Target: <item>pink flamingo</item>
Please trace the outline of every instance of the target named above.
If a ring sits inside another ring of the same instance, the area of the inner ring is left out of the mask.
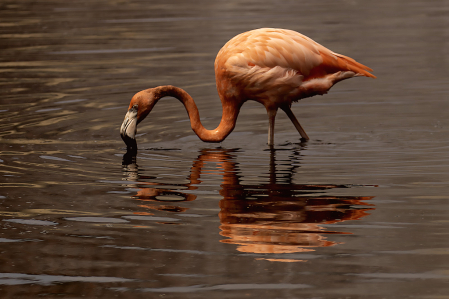
[[[254,100],[264,105],[267,111],[269,120],[268,145],[272,146],[274,141],[274,132],[275,118],[278,108],[282,109],[288,116],[303,139],[310,139],[291,110],[291,103],[307,97],[325,94],[335,83],[355,76],[376,77],[370,73],[372,69],[346,56],[335,53],[305,36],[292,30],[264,28],[250,31],[237,35],[225,44],[219,52],[215,60],[216,85],[223,109],[221,122],[216,129],[208,130],[201,123],[197,107],[191,96],[183,89],[170,85],[156,87],[141,91],[134,95],[120,130],[121,136],[129,148],[136,148],[135,136],[138,124],[149,114],[158,100],[166,96],[173,96],[183,103],[189,116],[192,129],[203,142],[221,142],[233,131],[241,106],[248,100]]]

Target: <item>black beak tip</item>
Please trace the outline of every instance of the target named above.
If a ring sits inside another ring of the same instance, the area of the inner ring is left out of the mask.
[[[137,144],[136,139],[132,138],[125,134],[121,134],[121,137],[123,141],[124,141],[127,146],[127,151],[137,151]]]

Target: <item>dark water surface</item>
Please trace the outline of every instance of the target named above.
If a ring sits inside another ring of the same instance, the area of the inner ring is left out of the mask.
[[[0,2],[0,176],[0,298],[421,298],[436,299],[449,298],[449,84],[449,1],[195,1],[5,1]],[[135,163],[121,163],[125,150],[118,131],[133,93],[157,85],[172,84],[186,89],[197,102],[204,125],[210,129],[218,125],[222,108],[215,89],[213,64],[216,53],[225,42],[238,33],[260,27],[280,27],[299,31],[337,52],[352,57],[373,68],[379,79],[357,78],[339,83],[327,96],[305,99],[292,107],[312,140],[304,144],[285,115],[278,113],[274,149],[267,148],[267,119],[265,109],[256,103],[245,103],[234,132],[220,146],[203,143],[192,133],[184,107],[174,99],[163,99],[138,129],[139,152]]]

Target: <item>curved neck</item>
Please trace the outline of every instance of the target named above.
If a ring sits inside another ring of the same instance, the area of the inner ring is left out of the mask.
[[[181,102],[182,102],[186,109],[190,119],[192,129],[201,140],[207,142],[222,142],[234,129],[241,105],[238,101],[234,105],[228,101],[224,101],[222,97],[222,107],[223,111],[220,123],[216,129],[208,130],[203,126],[200,120],[198,108],[190,95],[182,89],[171,85],[161,86],[151,89],[151,91],[154,95],[155,102],[166,96],[170,96],[176,98]]]

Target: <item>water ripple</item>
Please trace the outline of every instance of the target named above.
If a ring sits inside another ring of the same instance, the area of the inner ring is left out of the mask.
[[[26,274],[16,273],[0,273],[0,285],[15,285],[34,284],[46,286],[58,283],[84,282],[97,283],[108,283],[123,282],[127,282],[134,281],[131,279],[122,278],[116,277],[97,277],[93,276],[89,277],[75,276],[51,275],[47,275],[43,274],[39,275]]]

